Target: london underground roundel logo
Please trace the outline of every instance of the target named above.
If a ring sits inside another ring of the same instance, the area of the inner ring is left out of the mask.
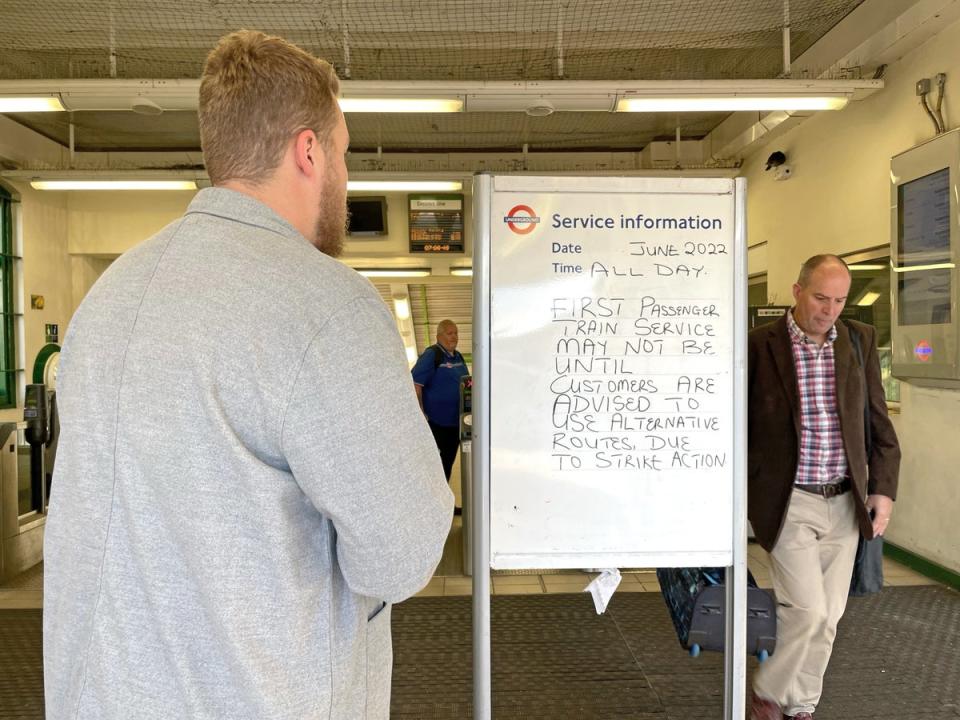
[[[923,362],[927,362],[931,359],[933,351],[932,347],[925,341],[921,341],[914,347],[914,354],[917,359]]]
[[[508,225],[509,229],[516,234],[523,235],[528,234],[534,230],[540,219],[532,208],[526,205],[521,204],[513,207],[504,218],[504,222]]]

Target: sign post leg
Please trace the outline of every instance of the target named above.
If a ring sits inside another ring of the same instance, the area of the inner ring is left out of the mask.
[[[744,179],[736,179],[735,184],[736,209],[735,213],[734,318],[734,375],[733,380],[734,400],[733,541],[732,566],[726,568],[725,627],[725,720],[741,720],[744,716],[746,696],[746,650],[747,594],[746,518],[747,415],[746,408],[746,288],[747,284],[746,237],[746,184]]]
[[[472,467],[473,471],[472,504],[473,612],[473,720],[490,720],[492,708],[491,664],[490,569],[490,389],[490,277],[489,258],[492,179],[488,174],[474,177],[474,282],[473,315],[474,319],[473,350],[475,382],[472,403],[474,429]]]

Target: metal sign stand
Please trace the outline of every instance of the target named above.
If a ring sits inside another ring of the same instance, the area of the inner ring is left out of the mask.
[[[487,174],[474,176],[473,193],[474,230],[473,275],[474,358],[472,487],[473,521],[471,532],[473,568],[473,720],[492,720],[490,577],[490,390],[491,326],[490,309],[491,287],[490,268],[491,212],[493,177]],[[746,690],[746,614],[747,594],[746,521],[746,307],[747,264],[746,259],[746,184],[744,179],[736,179],[734,332],[735,338],[733,357],[734,417],[733,565],[726,568],[726,607],[733,609],[725,617],[725,664],[724,720],[739,720],[744,717]]]

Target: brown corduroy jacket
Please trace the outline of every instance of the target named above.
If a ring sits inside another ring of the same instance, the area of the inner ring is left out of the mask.
[[[752,330],[748,337],[748,514],[757,540],[768,552],[776,544],[787,512],[799,455],[800,431],[800,406],[798,382],[785,315],[775,322]],[[861,534],[868,539],[873,537],[871,520],[864,504],[868,494],[881,494],[896,500],[900,459],[899,444],[887,411],[876,345],[876,330],[871,326],[853,321],[838,321],[834,347],[837,406]],[[865,391],[870,397],[871,451],[868,459],[865,441],[864,413]],[[858,329],[866,373],[860,365],[849,335],[848,323]]]

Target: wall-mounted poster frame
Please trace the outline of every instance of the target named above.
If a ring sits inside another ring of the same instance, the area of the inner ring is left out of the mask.
[[[430,194],[408,194],[408,203],[409,249],[411,253],[450,254],[464,252],[464,194],[428,193]]]

